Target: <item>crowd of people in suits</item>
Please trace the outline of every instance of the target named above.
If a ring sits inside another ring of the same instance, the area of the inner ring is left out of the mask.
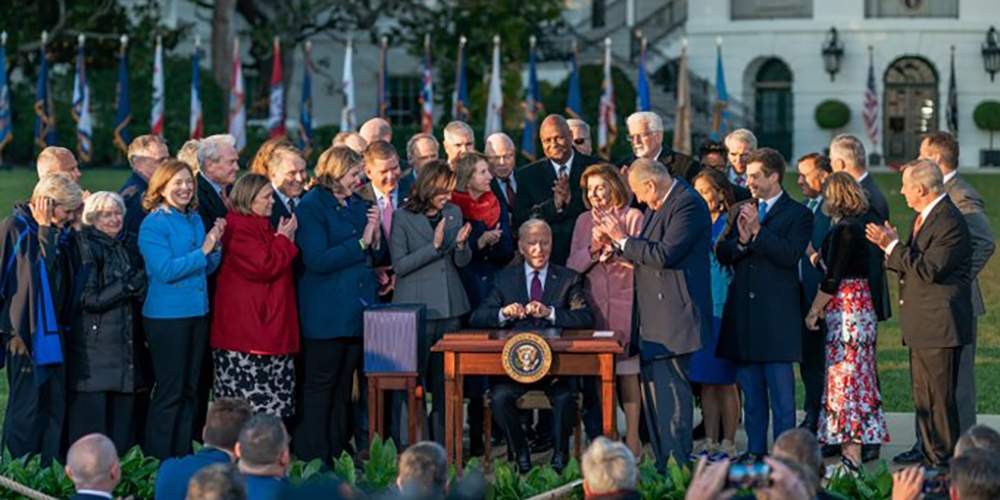
[[[898,277],[900,329],[909,350],[919,444],[898,460],[946,466],[961,433],[975,425],[975,318],[984,312],[976,277],[995,250],[982,198],[959,174],[956,138],[940,131],[924,137],[920,157],[902,168],[902,194],[917,216],[907,236],[890,225],[888,203],[866,167],[865,148],[856,136],[837,135],[827,149],[789,163],[777,150],[759,146],[753,133],[743,128],[700,148],[700,161],[665,145],[662,119],[653,112],[637,112],[626,120],[634,154],[614,164],[592,157],[588,124],[550,114],[538,129],[544,157],[515,169],[517,148],[505,133],[490,135],[479,153],[472,128],[460,121],[446,125],[441,145],[431,133],[409,138],[404,159],[391,144],[393,128],[380,118],[337,136],[309,173],[303,153],[280,137],[263,143],[242,177],[234,138],[222,134],[187,143],[173,159],[163,138],[137,137],[127,150],[132,173],[119,193],[83,191],[77,162],[66,148],[48,147],[37,157],[39,180],[29,202],[17,204],[0,227],[0,301],[10,395],[2,443],[16,456],[40,453],[45,461],[63,456],[68,444],[93,433],[106,434],[120,451],[137,444],[159,459],[186,455],[206,425],[209,397],[245,400],[253,411],[284,420],[297,458],[326,460],[367,447],[363,354],[363,312],[377,303],[423,304],[427,318],[420,350],[421,385],[434,396],[427,435],[444,441],[443,361],[429,350],[444,334],[466,327],[617,330],[630,340],[616,367],[625,445],[635,457],[648,442],[661,471],[670,460],[759,461],[768,453],[768,430],[776,437],[798,425],[815,433],[829,455],[842,454],[845,469],[856,471],[889,440],[876,363],[878,324],[890,316],[887,270]],[[484,425],[496,425],[521,471],[531,469],[531,453],[551,448],[554,468],[565,468],[578,403],[591,441],[600,434],[599,392],[591,378],[548,377],[528,386],[504,379],[469,379],[470,452],[482,454]],[[534,418],[517,409],[516,400],[528,390],[544,390],[553,409]],[[799,365],[806,392],[804,421],[796,422],[794,363]],[[796,173],[804,203],[785,191],[783,180]],[[742,418],[749,442],[742,455],[735,447],[735,434]],[[486,393],[496,423],[480,418]],[[702,405],[703,424],[693,426],[695,401]]]

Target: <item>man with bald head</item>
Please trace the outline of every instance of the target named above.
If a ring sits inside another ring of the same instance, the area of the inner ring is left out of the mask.
[[[360,136],[369,144],[379,140],[391,143],[393,135],[391,125],[385,119],[376,117],[369,120],[363,124],[359,131]]]
[[[360,155],[363,155],[368,143],[359,133],[352,131],[344,131],[335,135],[332,141],[332,146],[345,146],[349,148]]]
[[[81,177],[81,173],[78,167],[78,163],[71,151],[63,147],[55,146],[48,146],[39,153],[36,162],[37,173],[40,180],[55,174],[62,174],[66,175],[78,184]]]
[[[411,137],[407,143],[407,159],[411,167],[410,172],[404,171],[403,176],[409,175],[414,182],[425,164],[439,159],[439,152],[440,146],[438,141],[432,134],[424,133],[420,133]]]
[[[575,152],[572,146],[572,138],[568,123],[562,115],[548,115],[541,125],[539,135],[545,157],[518,170],[515,174],[515,184],[520,187],[513,208],[514,227],[518,227],[530,218],[538,218],[550,223],[553,235],[552,262],[564,266],[568,257],[576,218],[585,210],[580,182],[584,170],[597,162],[594,158]]]
[[[501,132],[497,132],[487,137],[484,151],[488,161],[493,179],[491,183],[491,190],[500,202],[506,205],[509,213],[516,199],[517,185],[514,174],[516,151],[512,138]]]
[[[112,441],[106,436],[94,433],[82,437],[71,446],[67,454],[66,474],[73,482],[77,493],[70,500],[113,500],[112,493],[121,480],[121,473],[117,451]]]

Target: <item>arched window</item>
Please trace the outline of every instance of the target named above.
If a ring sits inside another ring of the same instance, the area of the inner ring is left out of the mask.
[[[884,79],[884,154],[889,165],[897,165],[916,159],[919,155],[919,147],[923,134],[938,130],[938,76],[936,71],[926,60],[916,57],[903,57],[893,62],[887,69]]]
[[[754,82],[755,96],[755,134],[760,145],[776,149],[787,158],[791,158],[793,141],[793,120],[792,73],[786,64],[779,59],[773,58],[764,62],[758,71]]]

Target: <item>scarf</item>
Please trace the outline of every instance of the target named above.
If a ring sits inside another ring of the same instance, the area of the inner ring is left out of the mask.
[[[473,199],[467,192],[456,192],[453,193],[451,201],[460,208],[465,219],[483,222],[489,229],[494,228],[499,221],[501,213],[501,208],[498,200],[493,192],[487,192],[480,196],[478,200]]]

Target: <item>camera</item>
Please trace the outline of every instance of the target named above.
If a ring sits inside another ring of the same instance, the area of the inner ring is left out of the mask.
[[[761,463],[756,463],[752,464],[732,464],[729,469],[727,481],[727,488],[738,489],[756,489],[765,488],[771,486],[771,469],[767,464]]]
[[[927,495],[935,495],[947,497],[949,495],[950,481],[950,477],[947,472],[939,470],[931,469],[925,471],[922,488],[922,492]]]

